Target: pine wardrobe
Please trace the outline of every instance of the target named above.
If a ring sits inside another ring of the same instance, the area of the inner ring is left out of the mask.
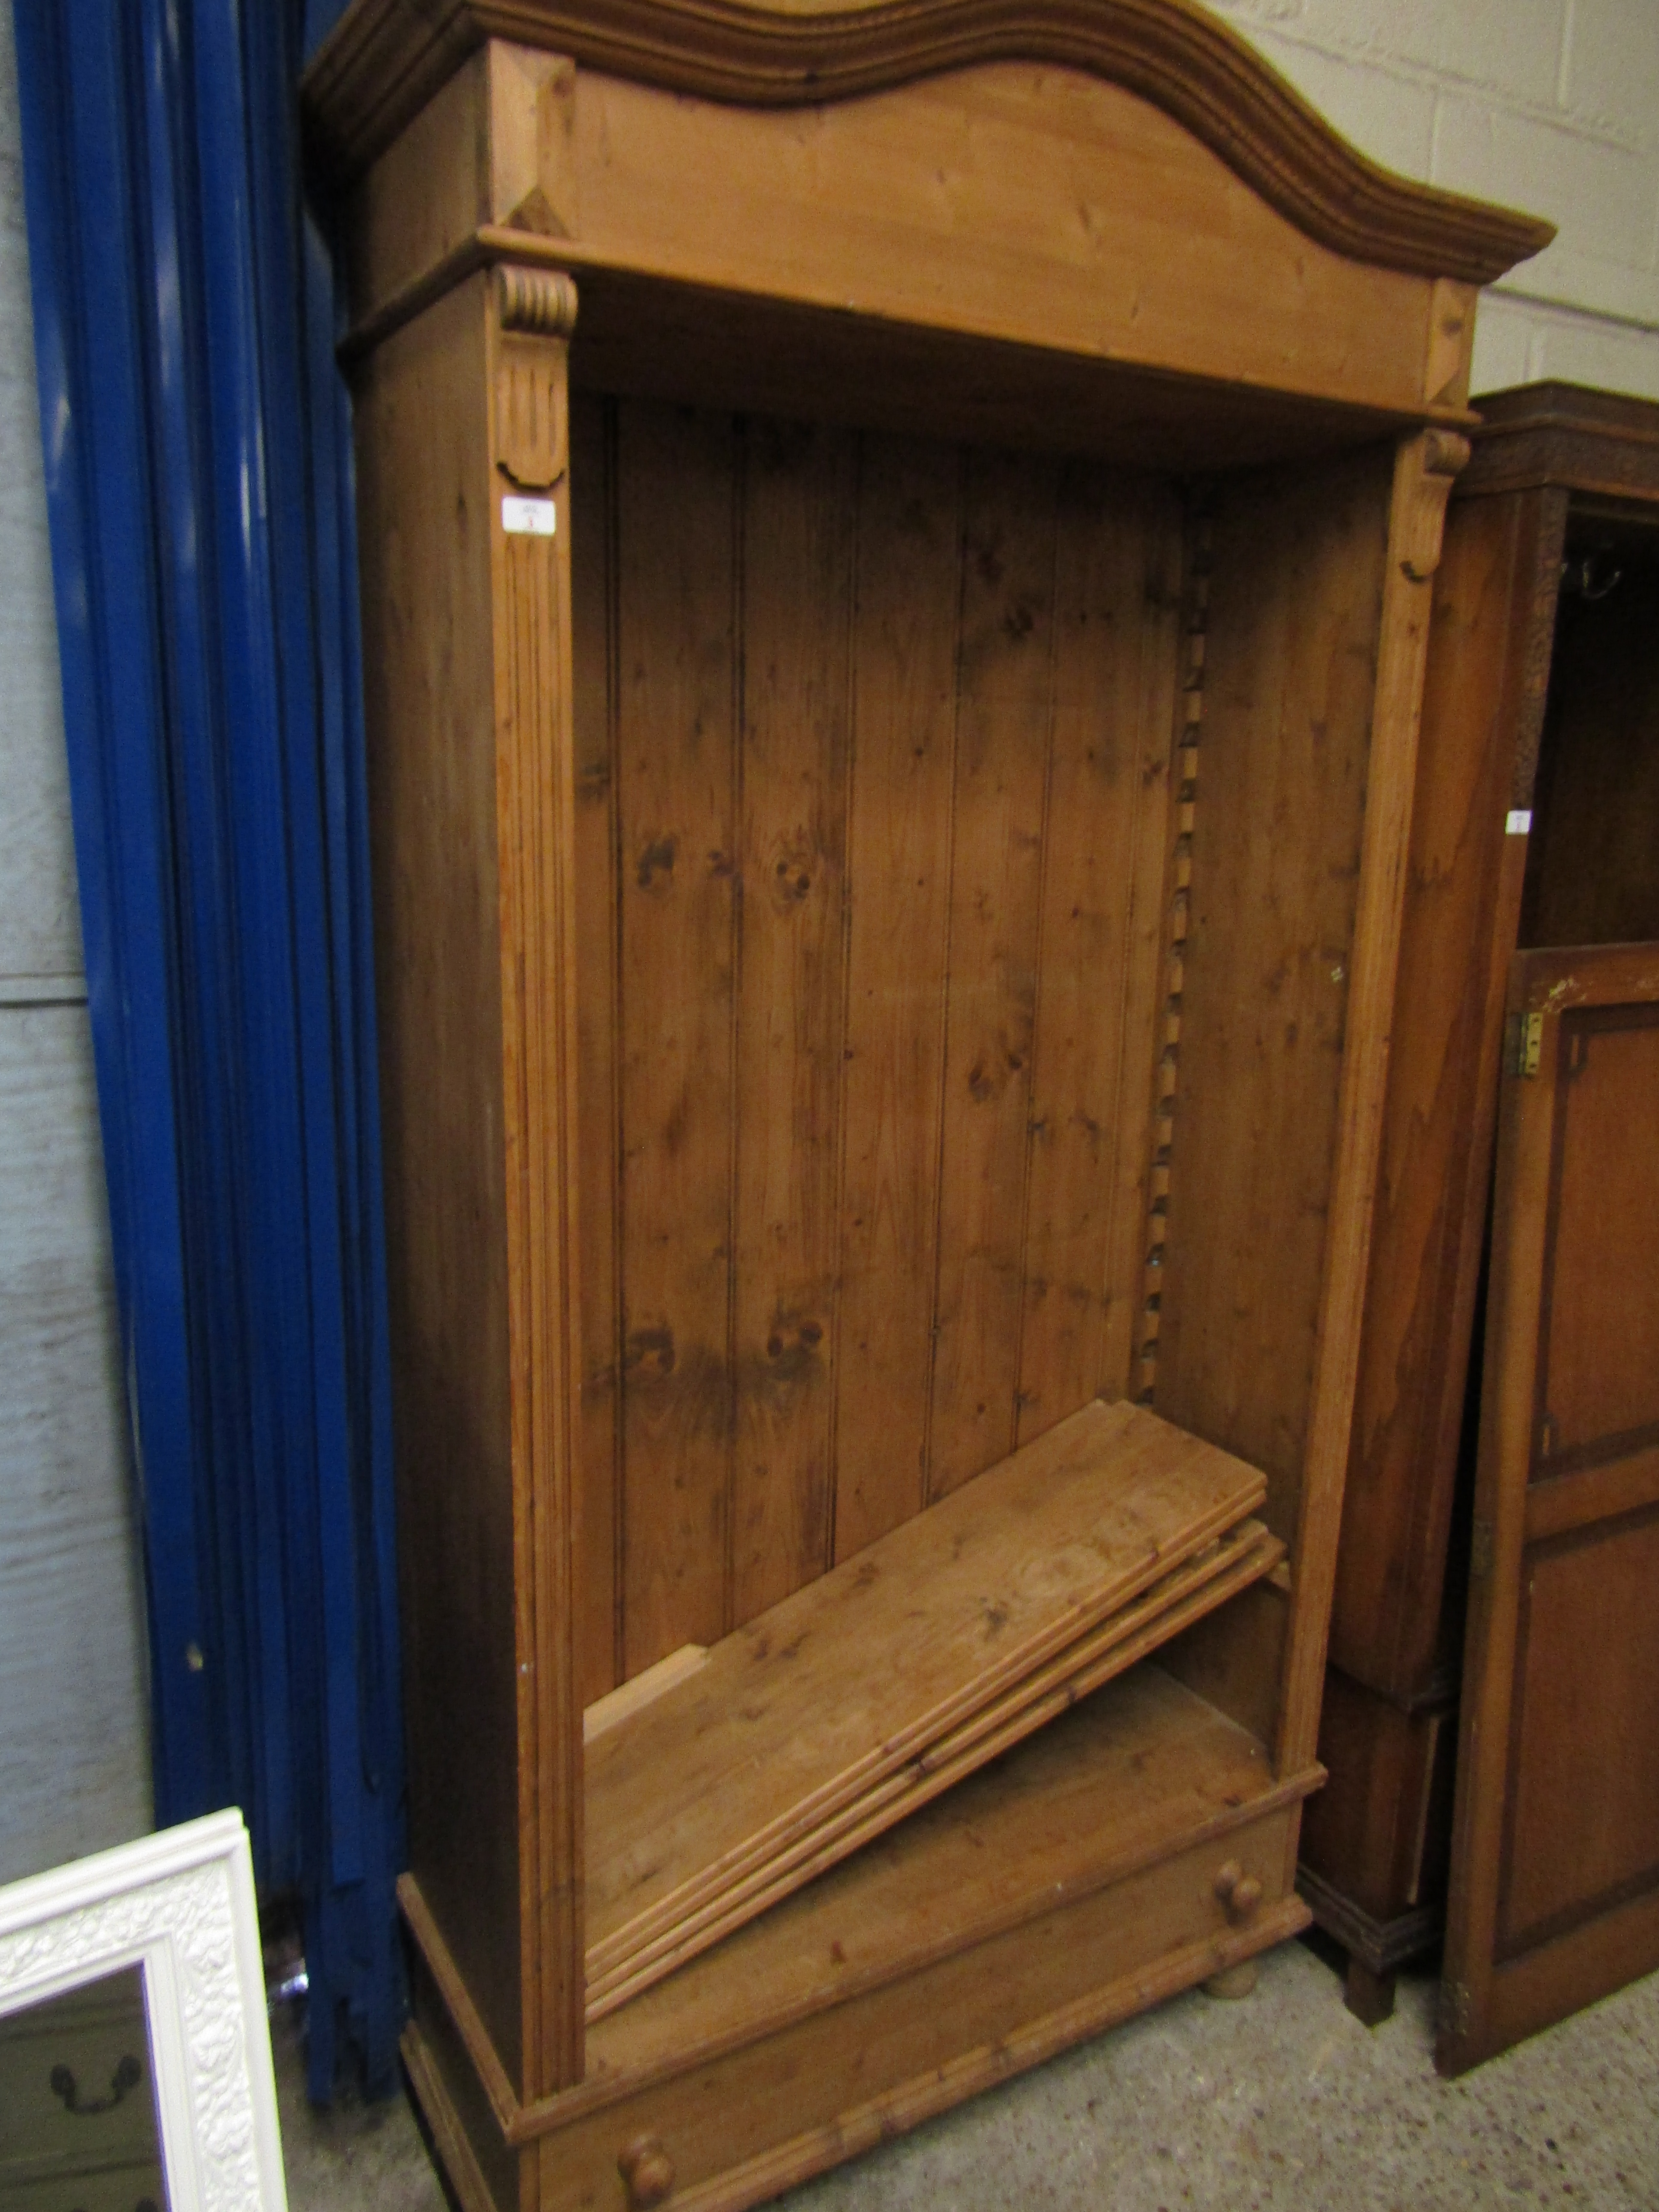
[[[1316,1744],[1370,1237],[1432,574],[1464,439],[1474,295],[1549,227],[1396,179],[1361,160],[1233,36],[1183,0],[901,0],[774,11],[726,0],[355,0],[307,71],[307,125],[340,194],[354,384],[410,1756],[410,2076],[468,2209],[749,2205],[1186,1986],[1238,1971],[1307,1919],[1293,1883]]]

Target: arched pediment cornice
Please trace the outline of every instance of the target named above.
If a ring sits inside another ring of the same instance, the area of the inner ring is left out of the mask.
[[[313,126],[330,164],[349,174],[365,167],[477,46],[494,37],[570,55],[580,64],[663,88],[742,106],[783,107],[838,101],[981,63],[1026,59],[1074,69],[1122,86],[1170,114],[1304,234],[1356,261],[1483,284],[1550,242],[1552,224],[1404,179],[1363,157],[1236,34],[1188,0],[867,0],[867,4],[763,7],[744,0],[355,0],[307,72],[306,96]]]

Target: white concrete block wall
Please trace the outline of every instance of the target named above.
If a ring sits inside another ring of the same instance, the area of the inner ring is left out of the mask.
[[[33,349],[11,6],[0,0],[0,1882],[142,1834],[152,1821],[140,1559],[125,1447],[108,1229],[80,938]]]
[[[1659,399],[1659,0],[1206,0],[1212,11],[1246,39],[1364,152],[1408,176],[1546,216],[1559,226],[1555,243],[1489,289],[1479,307],[1473,388],[1476,392],[1553,377]]]

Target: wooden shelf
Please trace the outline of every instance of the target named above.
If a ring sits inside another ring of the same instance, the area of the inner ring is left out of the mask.
[[[1123,1668],[1276,1564],[1283,1547],[1245,1516],[1262,1501],[1266,1479],[1245,1463],[1132,1404],[1093,1402],[953,1494],[757,1616],[586,1751],[588,2018],[621,2003],[1051,1719],[1076,1694]]]
[[[993,447],[1090,457],[1117,465],[1193,473],[1309,457],[1373,442],[1426,416],[1457,428],[1478,420],[1468,410],[1315,400],[1228,378],[1202,378],[1064,349],[894,322],[867,315],[585,264],[581,255],[556,249],[547,258],[576,275],[582,302],[570,360],[574,384],[592,391]]]
[[[723,1639],[702,1668],[590,1747],[586,1762],[589,1978],[627,1952],[629,1931],[664,1917],[676,1920],[724,1874],[742,1873],[945,1739],[1253,1510],[1266,1488],[1256,1471],[1139,1408],[1096,1402]]]

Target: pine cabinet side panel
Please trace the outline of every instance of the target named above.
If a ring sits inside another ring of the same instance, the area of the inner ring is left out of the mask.
[[[520,1914],[526,1944],[525,2072],[539,2094],[582,2077],[583,1839],[581,1721],[577,1683],[581,1501],[575,1458],[580,1426],[580,1146],[574,1101],[577,1049],[568,396],[568,289],[520,270],[485,279],[490,300],[498,840],[505,1043],[508,1279],[512,1338],[521,1781]],[[525,530],[501,487],[506,480],[549,489],[546,530]]]
[[[1528,690],[1547,666],[1562,532],[1556,503],[1534,495],[1453,502],[1434,597],[1371,1255],[1332,1623],[1331,1660],[1378,1691],[1407,1696],[1419,1689],[1435,1656],[1492,1141],[1496,1052],[1525,840],[1504,835]]]
[[[1186,947],[1155,1395],[1158,1413],[1261,1467],[1270,1483],[1266,1518],[1289,1541],[1295,1538],[1319,1328],[1373,699],[1376,687],[1393,458],[1388,450],[1230,482],[1217,497]]]
[[[1352,945],[1346,966],[1349,995],[1310,1411],[1294,1549],[1292,1626],[1285,1671],[1279,1756],[1291,1770],[1315,1753],[1340,1522],[1341,1494],[1351,1441],[1395,994],[1434,574],[1451,482],[1470,451],[1464,440],[1431,429],[1399,441],[1394,456]]]
[[[410,1862],[508,2075],[521,2084],[518,1708],[496,780],[485,330],[477,285],[461,289],[396,335],[363,366],[356,395],[358,504],[403,1613],[404,1701],[410,1721]]]
[[[621,1292],[617,1255],[618,1005],[615,686],[614,410],[595,397],[573,393],[570,408],[577,1010],[581,1316],[583,1350],[579,1457],[582,1528],[580,1698],[585,1706],[610,1691],[622,1678],[620,1445]]]

